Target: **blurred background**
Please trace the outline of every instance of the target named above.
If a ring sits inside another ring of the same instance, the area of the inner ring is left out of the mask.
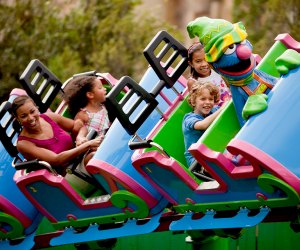
[[[28,63],[33,59],[38,59],[42,62],[63,82],[76,73],[93,70],[100,72],[110,72],[116,79],[126,75],[130,76],[138,82],[146,70],[148,64],[143,55],[143,50],[158,31],[163,30],[167,31],[188,48],[193,41],[188,37],[186,26],[189,22],[200,16],[225,19],[233,22],[242,21],[247,29],[249,41],[253,44],[255,53],[263,57],[274,42],[274,38],[280,33],[289,33],[295,40],[300,41],[300,0],[154,0],[15,0],[0,0],[0,101],[6,100],[11,88],[20,87],[18,80]]]

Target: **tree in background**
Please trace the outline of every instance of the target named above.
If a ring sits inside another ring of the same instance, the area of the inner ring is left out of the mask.
[[[263,57],[274,43],[274,40],[278,34],[289,33],[295,40],[300,41],[300,0],[254,0],[252,1],[234,0],[233,17],[234,22],[241,21],[244,23],[248,34],[248,39],[254,46],[254,52]]]
[[[31,59],[38,58],[43,61],[47,58],[59,52],[60,47],[59,40],[59,20],[55,18],[55,15],[50,15],[53,10],[47,11],[48,6],[38,0],[34,5],[31,1],[16,1],[15,6],[9,6],[5,4],[0,4],[0,49],[1,53],[0,68],[0,97],[8,95],[6,94],[12,89],[10,88],[19,86],[18,84],[19,74],[21,74]]]
[[[20,87],[18,81],[19,77],[31,60],[36,58],[43,62],[58,78],[64,81],[76,73],[93,70],[111,73],[114,77],[119,78],[124,75],[129,75],[137,81],[146,70],[148,64],[143,55],[143,50],[157,32],[162,29],[166,30],[178,39],[183,41],[183,36],[170,25],[149,15],[145,12],[141,15],[135,15],[135,7],[141,2],[136,0],[84,0],[78,1],[77,5],[72,5],[73,1],[67,0],[59,5],[53,1],[15,0],[12,5],[4,4],[0,0],[0,58],[0,97],[3,102],[13,87]]]

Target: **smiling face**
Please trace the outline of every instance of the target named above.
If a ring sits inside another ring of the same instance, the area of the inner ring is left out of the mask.
[[[213,107],[215,102],[214,101],[214,96],[212,95],[211,94],[209,90],[205,88],[204,87],[196,98],[193,104],[194,108],[194,113],[202,115],[204,117],[208,115]]]
[[[254,57],[252,53],[252,44],[247,40],[245,40],[240,43],[236,43],[229,46],[222,56],[216,62],[212,63],[212,65],[216,72],[223,76],[230,84],[235,81],[239,81],[245,79],[250,75],[251,75],[256,65],[255,62]]]
[[[200,77],[207,77],[211,74],[211,70],[209,65],[205,59],[205,54],[203,49],[193,52],[191,61],[189,61],[189,65],[195,70]]]
[[[189,94],[188,101],[189,103],[193,108],[194,113],[202,115],[204,117],[208,115],[215,104],[219,102],[220,93],[219,88],[210,82],[206,82],[202,83],[195,83],[192,87]]]
[[[29,129],[36,129],[39,125],[40,127],[39,116],[39,111],[37,107],[32,101],[33,100],[28,99],[28,100],[16,110],[16,117],[17,119],[24,128]]]

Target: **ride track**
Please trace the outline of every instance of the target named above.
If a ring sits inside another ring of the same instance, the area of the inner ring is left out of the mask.
[[[297,100],[299,91],[297,82],[300,76],[299,68],[292,70],[281,78],[269,95],[267,111],[250,117],[247,123],[241,128],[238,122],[232,101],[228,104],[219,117],[198,141],[189,148],[197,161],[209,171],[215,181],[207,181],[197,178],[197,172],[187,168],[183,154],[184,148],[181,124],[184,114],[191,111],[186,101],[187,93],[186,80],[182,75],[187,67],[187,49],[165,31],[160,31],[145,49],[144,54],[150,65],[139,84],[126,75],[118,81],[108,74],[100,74],[94,71],[82,74],[98,76],[108,91],[106,106],[109,112],[115,115],[113,123],[92,160],[88,163],[87,170],[93,178],[85,176],[74,168],[70,170],[73,174],[104,188],[104,192],[99,189],[93,191],[81,190],[62,177],[51,172],[51,167],[43,162],[24,162],[16,150],[15,143],[20,129],[10,113],[10,104],[16,96],[26,93],[33,98],[42,112],[48,110],[53,102],[60,103],[55,112],[69,116],[65,103],[59,99],[67,82],[63,85],[40,61],[34,60],[27,66],[20,79],[24,90],[14,88],[8,101],[0,106],[1,126],[0,136],[1,142],[2,170],[0,190],[0,247],[4,249],[26,249],[58,246],[162,231],[199,230],[212,232],[223,237],[232,237],[232,232],[237,229],[237,236],[242,228],[249,228],[264,222],[290,222],[295,231],[299,231],[299,179],[300,173],[297,167],[300,142],[295,139],[299,131],[299,118],[296,114],[300,104]],[[257,66],[269,74],[278,76],[274,64],[275,59],[287,49],[292,48],[299,52],[299,44],[286,34],[277,37],[274,45]],[[231,159],[233,155],[241,155],[247,164],[236,165]],[[41,229],[46,219],[50,225],[45,232]]]

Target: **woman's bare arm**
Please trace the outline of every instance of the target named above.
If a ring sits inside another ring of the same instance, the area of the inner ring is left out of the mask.
[[[69,150],[67,150],[58,154],[55,153],[50,150],[43,148],[37,147],[34,143],[27,141],[24,140],[18,141],[17,146],[18,151],[28,160],[37,159],[48,162],[51,165],[58,166],[63,165],[69,162],[76,157],[86,152],[90,149],[94,149],[94,148],[99,146],[101,141],[100,137],[94,139],[86,142],[77,147],[75,147]]]
[[[48,116],[54,121],[64,130],[68,132],[72,132],[72,131],[74,127],[74,120],[71,119],[63,116],[59,114],[53,113],[46,113],[47,117]]]

